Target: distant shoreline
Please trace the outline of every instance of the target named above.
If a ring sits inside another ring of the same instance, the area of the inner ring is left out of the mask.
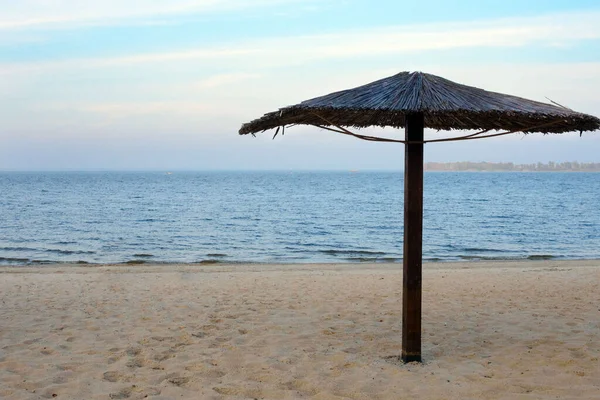
[[[477,162],[454,162],[448,163],[428,162],[424,164],[424,171],[455,172],[600,172],[600,163],[590,163],[568,162],[557,163],[553,162],[545,163],[521,164],[507,163]]]

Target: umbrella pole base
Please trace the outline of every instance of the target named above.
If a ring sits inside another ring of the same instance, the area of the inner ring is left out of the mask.
[[[403,354],[402,354],[401,358],[404,363],[416,362],[420,363],[422,362],[422,358],[420,354],[409,355]]]

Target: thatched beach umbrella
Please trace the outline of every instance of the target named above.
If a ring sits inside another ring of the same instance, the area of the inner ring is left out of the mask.
[[[437,76],[420,72],[402,72],[396,75],[355,88],[333,93],[279,109],[243,125],[239,131],[240,135],[251,134],[276,128],[275,136],[287,126],[303,124],[354,136],[363,140],[403,143],[405,147],[404,196],[403,308],[402,335],[402,358],[404,362],[421,361],[421,313],[422,257],[423,163],[423,148],[425,143],[459,140],[473,140],[521,132],[562,133],[572,131],[591,131],[600,129],[600,119],[590,115],[579,113],[557,104],[553,105],[488,91],[456,83]],[[351,131],[347,128],[362,128],[371,126],[405,128],[404,140],[362,135]],[[439,130],[478,130],[478,132],[460,137],[424,140],[424,127]]]

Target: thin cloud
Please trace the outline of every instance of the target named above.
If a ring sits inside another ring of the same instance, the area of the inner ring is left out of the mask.
[[[329,58],[391,54],[408,52],[477,47],[516,47],[537,44],[552,46],[560,41],[563,45],[576,41],[600,38],[600,11],[582,13],[567,13],[536,17],[502,19],[468,22],[461,22],[399,26],[342,32],[334,34],[297,37],[264,41],[264,49],[277,49],[279,54],[283,53],[293,58]]]
[[[90,58],[70,59],[58,61],[51,61],[35,63],[0,63],[0,74],[25,73],[33,72],[54,71],[62,69],[100,68],[104,68],[128,66],[134,66],[142,64],[149,64],[161,62],[195,60],[209,60],[213,59],[226,60],[255,53],[256,49],[240,48],[215,48],[213,49],[199,49],[173,52],[140,54],[129,56],[120,57]]]
[[[258,74],[248,73],[231,73],[229,74],[224,74],[214,75],[195,83],[191,85],[194,88],[202,89],[203,88],[214,88],[227,85],[233,84],[252,79],[257,79],[262,76]]]
[[[129,117],[137,115],[155,114],[159,113],[178,114],[193,114],[219,111],[219,108],[207,103],[191,102],[131,102],[129,103],[102,103],[90,104],[72,108],[85,112],[89,112],[107,115],[114,118],[119,117]]]
[[[149,0],[105,0],[101,1],[67,0],[44,1],[40,0],[0,0],[0,7],[3,11],[0,17],[0,30],[55,29],[75,29],[88,26],[121,25],[156,23],[162,23],[161,19],[185,16],[191,16],[214,12],[225,12],[260,7],[266,7],[291,3],[297,3],[301,0]]]
[[[536,17],[503,19],[469,22],[389,27],[338,32],[333,34],[288,37],[274,39],[270,38],[223,45],[219,47],[144,54],[121,57],[94,58],[30,63],[0,63],[0,73],[81,68],[123,67],[140,64],[204,60],[229,63],[235,60],[243,61],[245,65],[263,68],[303,64],[320,60],[343,58],[375,56],[465,48],[521,47],[530,45],[545,46],[567,45],[575,42],[600,39],[600,10],[582,13],[566,13]]]

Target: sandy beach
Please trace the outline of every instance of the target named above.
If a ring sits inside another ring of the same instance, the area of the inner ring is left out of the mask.
[[[301,398],[324,399],[600,399],[600,261],[530,261],[526,262],[438,263],[425,265],[423,285],[423,364],[403,364],[398,361],[401,341],[401,264],[223,265],[58,266],[0,268],[0,399],[290,399]]]

